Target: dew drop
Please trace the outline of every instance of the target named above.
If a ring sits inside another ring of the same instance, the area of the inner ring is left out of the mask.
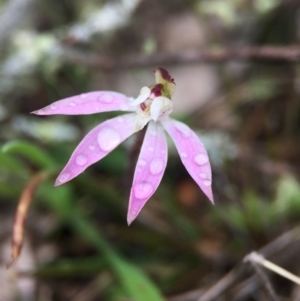
[[[138,161],[138,165],[145,166],[147,162],[145,161],[147,160],[141,159]]]
[[[146,182],[140,182],[139,184],[135,185],[134,190],[135,197],[139,199],[143,199],[148,197],[152,194],[153,190],[154,190],[152,185],[150,183]]]
[[[66,173],[68,172],[64,173],[63,172],[60,176],[59,174],[58,181],[61,183],[63,183],[69,180],[70,176],[70,173]]]
[[[75,160],[77,165],[81,166],[85,165],[87,161],[87,157],[84,155],[79,155],[75,158],[77,159]]]
[[[180,131],[183,135],[183,136],[188,137],[190,136],[191,132],[190,128],[186,125],[181,123],[177,123],[176,121],[175,125],[176,129]]]
[[[95,146],[93,145],[89,145],[89,148],[92,152],[95,148]]]
[[[157,175],[161,173],[163,171],[164,165],[164,161],[160,158],[155,158],[151,161],[150,166],[150,171],[153,175]]]
[[[203,165],[207,163],[208,163],[209,160],[207,155],[203,153],[201,153],[197,155],[194,158],[195,162],[199,165]]]
[[[80,97],[81,99],[85,99],[89,96],[86,94],[81,94]]]
[[[44,111],[45,110],[41,109],[39,110],[38,111],[39,116],[40,115],[44,115]]]
[[[109,93],[102,93],[98,96],[98,100],[104,103],[111,103],[113,100],[113,96]]]
[[[102,150],[107,152],[113,150],[121,141],[121,136],[115,129],[108,127],[104,127],[99,131],[97,139],[99,145]]]
[[[57,108],[57,106],[53,104],[51,105],[50,106],[51,111],[52,110],[56,110]]]
[[[201,172],[200,174],[199,172],[199,177],[202,179],[206,179],[207,178],[207,174],[203,172]]]
[[[70,101],[69,106],[74,107],[76,106],[76,103],[72,102],[71,103]]]
[[[136,215],[137,211],[137,209],[135,208],[131,208],[130,211],[131,215],[134,216]]]
[[[153,153],[154,149],[153,147],[149,147],[148,149],[151,153],[152,151]]]
[[[204,180],[203,183],[204,186],[211,186],[211,180]]]
[[[180,152],[180,157],[183,158],[187,158],[188,157],[187,153],[183,152],[181,154]]]

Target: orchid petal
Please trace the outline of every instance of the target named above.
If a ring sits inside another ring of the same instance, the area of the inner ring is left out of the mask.
[[[134,124],[135,114],[126,114],[106,121],[91,130],[83,139],[70,157],[69,161],[56,180],[55,186],[61,185],[75,177],[84,171],[89,166],[104,157],[114,149],[122,142],[134,133]]]
[[[90,114],[111,111],[133,111],[136,109],[131,104],[129,98],[122,94],[114,92],[108,91],[99,91],[95,92],[91,92],[63,99],[55,102],[50,105],[31,113],[38,115],[55,115],[59,114],[70,115],[75,115]]]
[[[147,100],[151,93],[151,91],[149,87],[143,87],[140,91],[140,92],[139,96],[135,99],[131,101],[131,105],[134,106],[138,105],[142,103]]]
[[[154,99],[151,105],[150,111],[150,115],[153,120],[156,121],[162,112],[164,105],[164,101],[163,97],[158,97]]]
[[[200,140],[194,132],[185,124],[175,120],[171,119],[167,119],[161,122],[163,126],[173,140],[181,158],[182,162],[191,176],[199,186],[212,203],[214,203],[212,190],[211,186],[212,182],[211,168],[208,156],[206,151],[203,145]]]
[[[151,118],[155,121],[157,121],[160,116],[165,112],[169,112],[173,107],[172,101],[166,97],[160,96],[161,97],[156,97],[151,104],[150,113]]]
[[[156,190],[162,178],[167,162],[167,145],[164,131],[160,124],[151,121],[148,126],[135,171],[130,197],[127,219],[129,226],[137,216],[145,204]]]
[[[145,126],[151,119],[151,117],[149,115],[145,114],[138,114],[137,116],[136,114],[135,123],[135,132],[142,130]]]

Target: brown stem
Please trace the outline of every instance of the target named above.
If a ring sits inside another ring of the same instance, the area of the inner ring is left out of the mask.
[[[14,221],[12,238],[12,242],[11,261],[6,265],[8,269],[18,258],[20,254],[23,243],[24,237],[24,233],[25,225],[28,214],[29,209],[32,202],[34,193],[41,182],[50,176],[53,173],[48,171],[46,172],[42,172],[37,174],[32,178],[24,189],[21,195],[16,212]]]
[[[300,46],[296,45],[291,45],[289,46],[264,46],[260,47],[252,46],[247,46],[231,48],[222,48],[202,49],[195,51],[188,51],[178,54],[159,53],[151,56],[139,55],[124,57],[119,59],[106,57],[99,57],[91,53],[90,54],[82,53],[66,47],[64,47],[64,57],[68,60],[95,68],[99,68],[107,70],[113,70],[148,67],[159,66],[187,64],[192,63],[215,63],[233,60],[243,60],[270,62],[279,61],[292,62],[296,62],[300,60]]]

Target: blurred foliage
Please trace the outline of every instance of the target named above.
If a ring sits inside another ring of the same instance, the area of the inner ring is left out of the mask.
[[[12,271],[0,270],[0,300],[31,300],[76,300],[196,301],[203,290],[212,286],[251,251],[272,243],[280,235],[299,225],[300,209],[300,100],[300,74],[299,63],[231,62],[206,66],[196,63],[192,66],[173,63],[169,68],[175,79],[179,93],[183,82],[191,82],[196,89],[204,81],[203,92],[213,85],[213,93],[203,100],[196,90],[185,90],[180,96],[189,113],[177,112],[184,121],[194,128],[208,150],[213,166],[213,187],[216,205],[212,207],[183,167],[173,145],[170,145],[168,166],[160,187],[131,226],[126,226],[126,211],[132,177],[132,150],[136,136],[128,140],[105,158],[65,185],[53,188],[54,180],[85,133],[116,113],[86,116],[58,116],[36,117],[29,113],[59,99],[92,90],[115,90],[136,97],[141,86],[152,84],[152,67],[106,69],[92,63],[95,56],[104,64],[109,59],[117,62],[128,57],[180,53],[205,47],[273,44],[286,45],[299,43],[300,24],[299,20],[300,6],[297,0],[281,1],[166,0],[62,1],[11,0],[0,2],[0,117],[0,194],[1,216],[0,239],[3,251],[1,258],[3,265],[9,260],[4,248],[11,238],[12,221],[21,193],[35,175],[49,170],[54,174],[38,187],[27,221],[25,243],[21,256]],[[252,269],[249,275],[218,299],[243,301],[268,300],[259,279],[254,281]],[[271,254],[272,258],[299,275],[299,237],[292,236],[286,248]],[[300,292],[289,283],[269,275],[277,293],[282,299],[299,300]],[[32,285],[25,289],[22,283],[24,276]],[[191,95],[197,100],[196,106],[192,102]],[[252,286],[250,292],[246,284],[250,282]],[[197,291],[198,295],[183,295]]]

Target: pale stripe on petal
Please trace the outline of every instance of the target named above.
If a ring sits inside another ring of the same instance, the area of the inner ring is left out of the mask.
[[[145,204],[156,190],[161,181],[167,162],[167,145],[164,131],[160,124],[150,121],[145,136],[144,140],[136,166],[130,197],[127,219],[128,224],[131,224],[132,222],[137,216]]]
[[[84,171],[87,167],[103,158],[114,149],[122,142],[134,133],[134,126],[135,114],[125,114],[127,115],[122,115],[104,122],[93,129],[84,137],[71,156],[68,163],[58,177],[55,183],[55,186],[61,185],[75,177]]]
[[[114,92],[108,91],[96,91],[74,96],[57,101],[48,106],[31,113],[38,115],[78,115],[89,114],[112,111],[134,111],[135,107],[131,105],[129,98],[122,94]]]
[[[174,142],[180,156],[182,162],[191,176],[199,186],[212,203],[214,202],[211,184],[212,184],[212,177],[210,161],[204,146],[200,140],[194,132],[185,124],[181,122],[171,119],[167,119],[162,122],[162,124]]]

